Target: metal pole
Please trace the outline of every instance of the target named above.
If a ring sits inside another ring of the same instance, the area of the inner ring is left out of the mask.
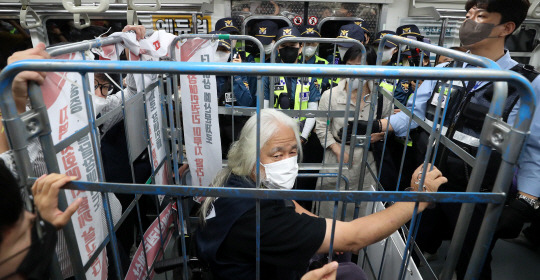
[[[443,47],[444,47],[444,43],[445,39],[447,26],[448,24],[449,18],[443,18],[442,20],[440,36],[439,37],[438,46]],[[439,61],[440,54],[437,53],[435,61],[435,64],[437,64],[438,59]]]

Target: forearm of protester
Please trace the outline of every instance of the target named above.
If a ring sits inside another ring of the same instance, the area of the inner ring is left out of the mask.
[[[334,250],[339,251],[358,251],[364,247],[379,241],[387,237],[398,229],[404,224],[411,219],[415,208],[416,202],[398,202],[393,205],[381,211],[368,216],[359,218],[350,222],[343,222],[337,221],[334,236]],[[448,181],[437,168],[432,168],[434,169],[426,174],[425,185],[429,191],[437,191],[440,185]],[[327,225],[326,234],[323,243],[317,252],[321,253],[328,252],[330,244],[330,240],[332,227],[332,220],[327,218]],[[418,208],[419,212],[423,211],[430,203],[420,202]],[[413,178],[417,177],[423,166],[419,166],[413,175]],[[418,186],[410,186],[416,190]]]

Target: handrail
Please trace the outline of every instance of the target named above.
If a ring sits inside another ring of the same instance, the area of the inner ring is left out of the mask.
[[[81,4],[81,0],[62,0],[62,4],[65,9],[70,12],[74,14],[91,13],[101,13],[106,11],[109,7],[109,0],[100,0],[99,6],[95,7],[96,6],[87,6],[89,5],[82,6]]]
[[[20,18],[20,22],[21,26],[25,29],[31,29],[39,27],[43,26],[42,25],[42,23],[41,19],[37,14],[29,5],[29,0],[21,0],[21,4],[22,4],[19,16]],[[29,25],[27,23],[27,16],[28,12],[33,17],[36,22],[36,23]]]
[[[48,46],[46,50],[52,57],[75,52],[79,52],[89,50],[93,48],[98,48],[103,46],[115,44],[122,43],[123,39],[119,36],[115,37],[105,37],[73,43],[62,45],[57,46],[49,47]],[[149,36],[153,34],[154,30],[147,30],[146,36]]]
[[[144,5],[138,5],[134,3],[133,4],[133,0],[128,0],[127,3],[128,3],[128,7],[134,11],[156,11],[160,10],[161,6],[161,1],[159,0],[153,0],[155,1],[155,5],[154,6]]]
[[[358,17],[338,17],[333,16],[329,17],[326,17],[319,22],[317,26],[320,32],[322,25],[328,21],[352,21],[350,22],[359,21],[364,21],[362,18]]]
[[[83,29],[90,26],[90,19],[87,13],[83,14],[74,14],[74,24],[75,28],[79,29]],[[81,16],[83,17],[84,23],[85,24],[81,24]]]
[[[483,57],[461,52],[455,50],[449,49],[419,41],[412,39],[401,37],[396,35],[386,34],[381,40],[379,46],[378,53],[382,53],[385,43],[388,41],[400,44],[406,44],[406,45],[418,48],[449,57],[454,59],[463,61],[476,66],[493,69],[501,69],[499,65],[493,61]],[[381,63],[382,56],[377,56],[377,64]]]

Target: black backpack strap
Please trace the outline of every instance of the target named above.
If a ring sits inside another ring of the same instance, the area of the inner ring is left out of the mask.
[[[540,72],[536,71],[534,67],[530,65],[524,64],[519,63],[510,69],[510,70],[518,73],[524,76],[525,77],[532,83],[540,73]],[[508,118],[512,108],[515,106],[520,98],[519,95],[512,101],[510,108],[511,109],[506,112],[505,111],[503,116],[502,116],[504,121],[507,121]]]
[[[540,72],[536,71],[534,67],[530,65],[519,63],[521,64],[518,64],[509,70],[519,73],[528,79],[530,81],[528,82],[533,82],[540,73]]]

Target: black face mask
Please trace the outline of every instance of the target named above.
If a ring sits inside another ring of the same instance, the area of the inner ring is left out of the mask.
[[[299,48],[295,47],[285,47],[280,49],[279,50],[279,54],[281,58],[281,60],[285,63],[295,63],[298,57],[299,53]]]
[[[40,240],[37,232],[37,224],[32,229],[32,239],[29,251],[17,269],[15,273],[25,276],[28,280],[37,279],[45,279],[49,278],[50,268],[51,262],[55,252],[55,248],[57,237],[57,229],[51,224],[41,219],[42,238]]]

